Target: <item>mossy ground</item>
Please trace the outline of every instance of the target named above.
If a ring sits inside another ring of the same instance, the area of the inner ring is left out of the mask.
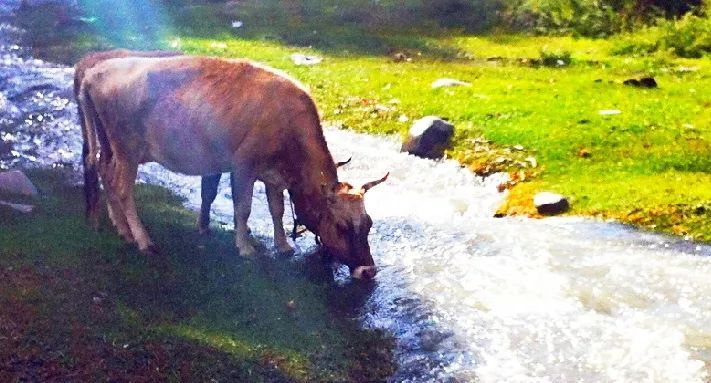
[[[36,204],[33,214],[20,214],[0,205],[0,376],[0,381],[106,380],[137,381],[339,381],[381,381],[393,372],[392,341],[379,332],[359,330],[353,318],[370,287],[361,283],[337,288],[315,255],[304,260],[272,258],[266,255],[248,259],[236,255],[232,234],[218,229],[210,236],[200,236],[195,229],[195,215],[182,207],[179,199],[161,188],[139,185],[138,197],[142,218],[161,247],[163,255],[149,258],[120,240],[105,218],[100,232],[94,232],[84,223],[82,189],[65,184],[66,175],[56,171],[32,171],[30,175],[42,194],[33,199],[4,195],[3,199]]]

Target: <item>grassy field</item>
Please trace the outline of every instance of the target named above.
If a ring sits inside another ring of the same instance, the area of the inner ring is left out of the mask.
[[[251,58],[285,70],[309,86],[327,124],[374,134],[405,134],[413,120],[431,114],[448,118],[457,128],[457,137],[449,155],[483,174],[496,170],[511,171],[513,180],[508,200],[499,212],[511,214],[534,214],[531,197],[538,191],[556,191],[571,198],[571,214],[613,218],[652,229],[711,241],[711,58],[681,59],[664,52],[642,56],[618,55],[629,36],[604,40],[506,35],[468,36],[441,29],[401,30],[379,26],[318,22],[318,18],[267,8],[248,8],[240,14],[229,14],[217,7],[205,6],[173,10],[172,26],[127,35],[98,27],[69,39],[74,47],[102,46],[155,47],[180,49],[190,54]],[[622,85],[623,80],[640,76],[654,76],[660,88],[643,89]],[[296,52],[325,58],[321,64],[307,67],[294,65],[289,57]],[[470,87],[431,89],[432,81],[446,76],[471,83]],[[620,110],[618,115],[601,115],[600,110]],[[230,23],[238,18],[245,24],[233,29]]]
[[[0,205],[0,375],[0,381],[108,380],[131,381],[248,381],[253,382],[379,381],[393,373],[392,341],[377,332],[359,330],[351,318],[368,292],[368,285],[362,284],[336,288],[313,256],[308,262],[264,257],[248,259],[236,255],[231,234],[218,229],[212,236],[200,236],[195,229],[195,214],[182,208],[181,201],[161,188],[138,186],[142,217],[164,252],[162,257],[146,257],[121,242],[105,221],[101,233],[92,232],[84,222],[82,194],[78,187],[65,185],[66,175],[55,171],[35,171],[30,174],[42,196],[26,201],[37,205],[34,213],[25,216]],[[17,202],[18,196],[0,196]]]

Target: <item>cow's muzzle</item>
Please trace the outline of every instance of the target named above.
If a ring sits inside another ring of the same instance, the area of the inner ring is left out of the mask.
[[[360,266],[355,268],[351,274],[352,277],[356,279],[371,280],[374,278],[377,273],[376,266]]]

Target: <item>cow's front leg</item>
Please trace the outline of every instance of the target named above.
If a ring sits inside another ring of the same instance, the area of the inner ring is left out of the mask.
[[[234,172],[231,178],[234,209],[235,243],[240,255],[243,256],[251,256],[256,254],[256,250],[250,241],[250,230],[247,224],[251,209],[253,190],[254,178],[242,177],[237,177]]]
[[[205,234],[209,232],[210,214],[211,205],[214,201],[217,195],[219,183],[222,175],[222,173],[211,175],[201,177],[201,205],[200,214],[197,221],[198,229],[201,234]]]
[[[283,226],[284,203],[283,194],[283,189],[273,185],[266,184],[266,191],[269,208],[273,220],[274,238],[274,243],[279,253],[285,255],[290,255],[294,253],[294,248],[288,243]]]

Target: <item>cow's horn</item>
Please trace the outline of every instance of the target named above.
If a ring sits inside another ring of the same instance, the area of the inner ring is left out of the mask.
[[[369,182],[363,185],[361,189],[362,193],[366,193],[368,190],[377,185],[387,180],[387,179],[389,175],[389,171],[384,177],[380,179],[375,181]]]
[[[337,162],[336,165],[337,168],[345,165],[349,163],[352,159],[352,157],[349,158],[349,159],[345,161]]]

